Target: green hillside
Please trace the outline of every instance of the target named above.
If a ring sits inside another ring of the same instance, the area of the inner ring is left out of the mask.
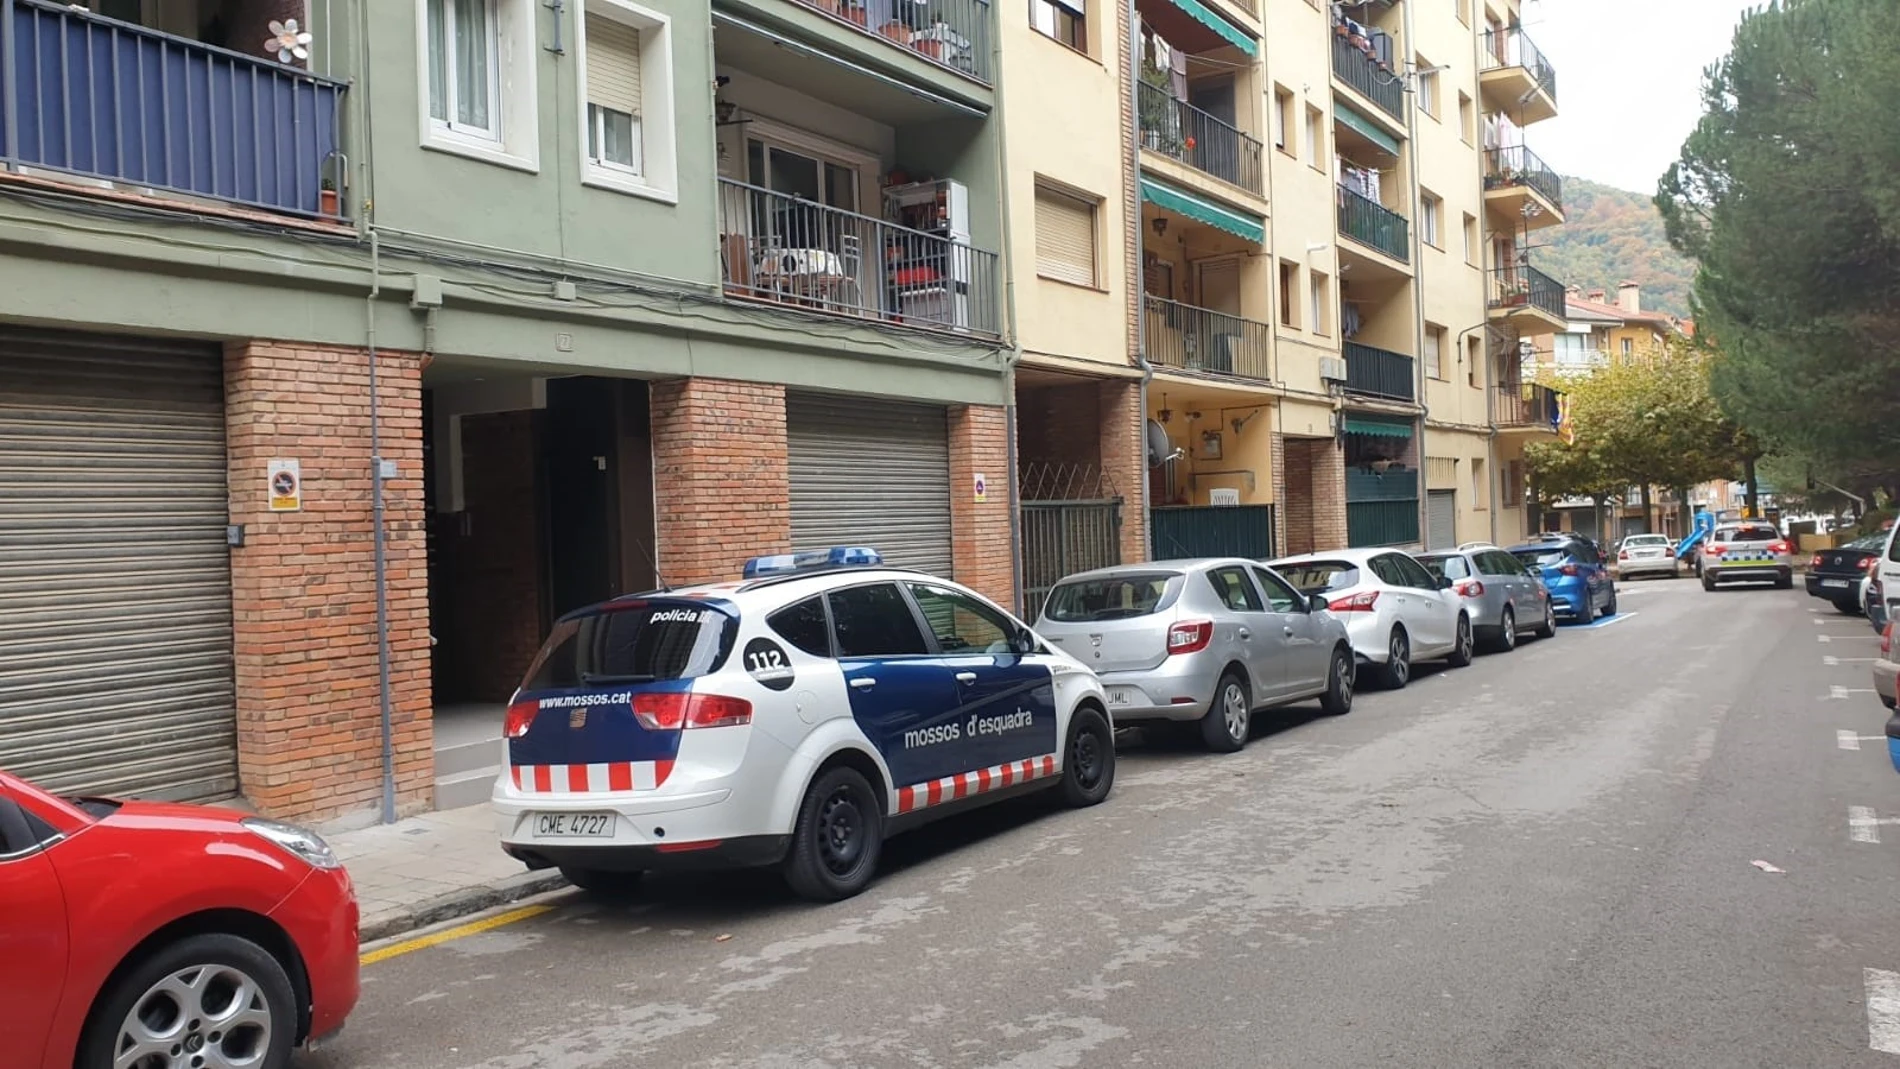
[[[1660,216],[1647,193],[1633,193],[1574,177],[1562,178],[1566,222],[1560,227],[1531,233],[1532,264],[1562,282],[1581,286],[1584,290],[1605,289],[1613,300],[1617,284],[1626,278],[1641,284],[1644,308],[1688,316],[1694,266],[1669,247]]]

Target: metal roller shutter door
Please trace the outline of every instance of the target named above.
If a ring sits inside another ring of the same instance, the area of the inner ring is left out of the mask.
[[[847,399],[788,393],[786,402],[792,538],[794,549],[809,550],[839,545],[866,545],[876,548],[889,564],[952,576],[950,485],[946,411],[941,407],[898,403],[869,398]]]
[[[1431,550],[1446,550],[1455,549],[1457,544],[1455,491],[1428,490],[1427,511],[1427,538],[1426,549]]]
[[[54,790],[193,800],[231,795],[237,788],[231,585],[225,530],[228,512],[221,357],[217,348],[141,339],[0,329],[0,606],[0,766]]]

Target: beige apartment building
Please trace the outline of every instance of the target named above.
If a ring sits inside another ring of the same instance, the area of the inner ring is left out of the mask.
[[[1014,306],[1022,353],[1016,376],[1025,589],[1031,599],[1059,573],[1118,560],[1220,553],[1266,556],[1353,545],[1448,547],[1468,540],[1508,541],[1525,534],[1523,444],[1554,431],[1555,397],[1525,378],[1521,339],[1562,327],[1565,287],[1531,265],[1528,236],[1563,221],[1561,182],[1526,144],[1526,128],[1557,113],[1556,74],[1522,29],[1515,0],[1385,0],[1347,5],[1311,0],[1135,0],[1131,5],[1031,0],[1028,20],[1003,31]],[[1136,445],[1119,447],[1131,394],[1141,406]],[[1112,540],[1098,518],[1111,507],[1120,521]],[[1151,531],[1137,531],[1144,502]]]

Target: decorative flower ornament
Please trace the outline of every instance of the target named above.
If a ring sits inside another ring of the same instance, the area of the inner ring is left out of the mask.
[[[267,25],[272,35],[265,43],[266,52],[275,51],[280,62],[289,63],[294,59],[303,60],[308,58],[307,46],[312,42],[312,34],[301,30],[298,21],[293,18],[280,22],[273,20]]]

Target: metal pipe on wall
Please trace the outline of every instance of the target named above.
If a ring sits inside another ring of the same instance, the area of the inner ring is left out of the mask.
[[[1127,140],[1128,162],[1128,195],[1125,199],[1127,240],[1136,253],[1137,269],[1134,277],[1125,280],[1136,314],[1136,329],[1132,353],[1141,372],[1139,399],[1137,455],[1140,469],[1138,512],[1145,543],[1141,554],[1144,559],[1152,555],[1150,510],[1152,470],[1147,461],[1147,423],[1149,407],[1149,386],[1154,374],[1146,353],[1146,302],[1141,284],[1140,169],[1139,91],[1140,83],[1140,21],[1136,0],[1125,0],[1127,31],[1125,42],[1130,124]]]

